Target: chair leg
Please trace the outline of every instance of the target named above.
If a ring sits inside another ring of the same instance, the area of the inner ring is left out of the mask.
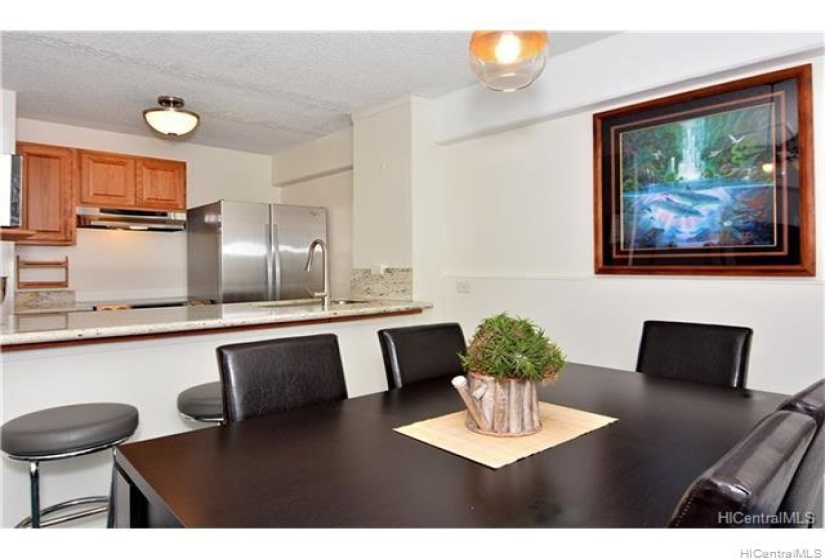
[[[39,479],[39,461],[32,461],[29,463],[30,489],[31,517],[31,528],[40,528],[40,502]]]
[[[113,447],[111,451],[112,457],[112,472],[111,476],[109,496],[107,517],[106,528],[114,528],[115,524],[114,500],[115,488],[115,482],[116,472],[115,467],[116,447]]]
[[[14,528],[39,528],[59,524],[97,514],[107,512],[107,528],[114,527],[113,499],[115,474],[113,462],[112,469],[112,479],[108,496],[94,496],[69,500],[40,510],[39,461],[29,461],[31,515],[18,523]],[[94,507],[59,517],[51,517],[52,513],[79,506],[88,506],[94,504],[104,504],[100,506]],[[116,449],[112,447],[112,459],[114,459]],[[43,516],[47,516],[45,522]]]

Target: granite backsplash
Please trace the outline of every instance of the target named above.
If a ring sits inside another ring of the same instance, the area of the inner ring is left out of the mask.
[[[351,297],[355,299],[412,301],[412,268],[389,267],[384,269],[382,273],[374,273],[368,268],[356,268],[352,269],[351,286]]]

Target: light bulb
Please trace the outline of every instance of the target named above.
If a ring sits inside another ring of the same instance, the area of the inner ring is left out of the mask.
[[[184,102],[181,98],[170,96],[162,96],[158,98],[159,107],[145,110],[143,114],[145,122],[156,132],[170,139],[185,137],[193,132],[199,123],[199,116],[195,113],[183,110]]]
[[[472,34],[470,45],[470,65],[474,74],[485,87],[494,91],[515,91],[529,86],[541,73],[546,63],[548,42],[547,33],[542,31],[477,31]]]
[[[508,32],[502,35],[495,48],[495,55],[497,62],[505,64],[510,64],[519,59],[521,52],[521,42],[519,38],[512,33]]]

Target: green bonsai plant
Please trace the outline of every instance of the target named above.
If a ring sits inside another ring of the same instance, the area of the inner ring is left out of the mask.
[[[505,312],[485,319],[478,326],[468,347],[466,353],[459,355],[463,367],[467,372],[502,379],[507,378],[551,382],[556,380],[559,372],[566,363],[566,356],[560,347],[548,338],[543,329],[528,319],[511,316]]]

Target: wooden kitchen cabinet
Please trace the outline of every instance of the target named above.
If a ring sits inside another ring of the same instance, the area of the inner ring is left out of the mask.
[[[146,208],[165,210],[186,210],[186,166],[184,162],[145,158],[137,159],[136,196],[137,205]]]
[[[22,229],[34,231],[33,235],[17,241],[18,244],[35,245],[75,245],[76,224],[74,203],[77,178],[77,149],[20,142],[17,146],[17,153],[23,156],[23,206]]]
[[[78,203],[82,205],[111,208],[182,211],[186,210],[186,166],[185,162],[118,154],[81,150],[79,158],[80,164],[80,184]]]
[[[127,208],[135,206],[135,158],[129,156],[80,150],[80,181],[79,202],[84,205]]]

